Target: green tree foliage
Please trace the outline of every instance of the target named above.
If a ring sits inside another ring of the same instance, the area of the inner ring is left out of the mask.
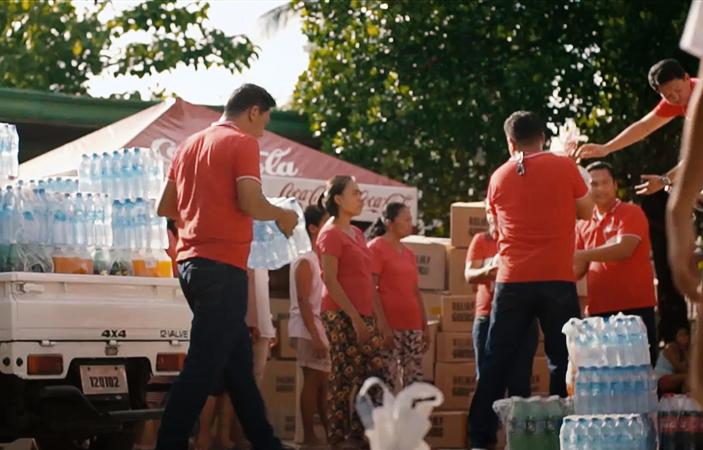
[[[70,0],[3,0],[0,12],[0,86],[76,94],[86,94],[86,80],[107,70],[116,75],[134,75],[140,77],[170,70],[181,64],[203,67],[220,66],[235,72],[244,69],[256,55],[254,46],[245,36],[228,36],[221,31],[206,27],[209,6],[206,1],[183,6],[174,0],[146,1],[129,9],[111,14],[112,1],[95,2],[93,7],[78,10]],[[111,49],[113,42],[126,37],[130,42],[123,51],[117,52]],[[142,31],[134,40],[128,33]]]
[[[450,204],[455,201],[482,198],[491,172],[508,158],[502,122],[515,110],[536,110],[549,122],[558,124],[573,116],[593,142],[606,142],[629,124],[646,114],[659,99],[647,84],[647,71],[658,60],[675,57],[693,71],[696,63],[680,53],[677,44],[690,2],[686,0],[653,1],[641,0],[562,0],[540,1],[484,0],[460,1],[435,0],[359,1],[293,1],[290,5],[301,14],[312,51],[309,70],[300,78],[295,97],[296,107],[309,114],[313,131],[322,138],[324,150],[357,164],[418,187],[421,191],[420,207],[426,223],[439,218],[446,224]],[[610,157],[632,186],[642,173],[658,173],[670,167],[676,159],[681,125],[679,121],[646,142]],[[447,233],[441,226],[435,233]]]

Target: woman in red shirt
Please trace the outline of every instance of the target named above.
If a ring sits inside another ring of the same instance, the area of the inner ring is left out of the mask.
[[[392,331],[393,341],[385,344],[382,353],[386,381],[393,392],[397,393],[404,387],[422,379],[422,356],[429,348],[430,338],[427,328],[426,310],[418,285],[419,277],[415,254],[411,249],[401,243],[402,239],[412,234],[413,228],[412,216],[408,207],[401,203],[390,203],[384,209],[381,220],[375,226],[372,234],[376,236],[369,244],[373,257],[372,271],[376,288],[387,320]]]
[[[488,231],[474,236],[467,253],[465,271],[465,277],[468,283],[476,285],[477,289],[475,301],[475,317],[472,335],[475,353],[476,380],[480,375],[480,364],[484,360],[486,346],[490,325],[490,316],[494,290],[494,282],[499,262],[497,241],[498,235],[495,224],[495,220],[488,207],[486,207],[486,216],[489,227]],[[523,343],[515,343],[523,346],[518,358],[514,363],[514,369],[509,374],[507,386],[508,396],[531,397],[531,380],[534,356],[538,345],[539,335],[537,320],[535,320],[530,329],[528,337]]]
[[[317,241],[318,252],[320,257],[324,284],[321,315],[330,344],[331,369],[328,396],[329,444],[339,449],[346,439],[349,449],[363,446],[364,429],[356,412],[352,414],[349,436],[346,432],[350,409],[350,394],[369,377],[381,375],[382,361],[380,356],[381,338],[379,330],[387,330],[388,326],[379,302],[374,299],[371,266],[372,257],[362,232],[351,224],[352,218],[362,213],[363,205],[360,189],[352,177],[337,176],[328,181],[326,191],[320,198],[318,205],[329,213],[331,218],[320,230]]]

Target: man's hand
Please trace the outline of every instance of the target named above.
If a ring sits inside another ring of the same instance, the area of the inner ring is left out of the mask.
[[[606,146],[597,144],[585,144],[578,149],[576,153],[572,158],[577,159],[587,159],[602,158],[608,155],[610,152]]]
[[[423,354],[428,352],[430,348],[431,342],[431,338],[429,330],[427,326],[426,325],[423,331],[423,351],[422,349]]]
[[[281,215],[276,221],[277,226],[286,237],[290,237],[293,233],[294,228],[297,226],[299,217],[295,211],[283,209]]]
[[[680,293],[692,301],[697,302],[703,298],[700,288],[700,276],[694,256],[695,244],[695,235],[691,215],[674,204],[669,206],[667,214],[667,233],[669,262],[675,284]]]
[[[643,175],[641,176],[643,183],[635,187],[637,195],[650,195],[655,193],[666,187],[663,177],[656,175]]]
[[[256,327],[250,327],[249,329],[251,337],[253,342],[255,342],[259,339],[261,335],[259,329]]]

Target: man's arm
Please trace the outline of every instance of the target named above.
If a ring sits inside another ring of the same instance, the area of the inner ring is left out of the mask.
[[[595,206],[595,204],[591,193],[589,191],[587,195],[577,200],[576,201],[577,218],[581,220],[588,220],[592,217]]]
[[[178,222],[179,216],[177,205],[177,194],[176,185],[173,180],[169,180],[164,184],[157,208],[157,213],[158,215]]]
[[[653,111],[644,117],[631,125],[613,139],[604,145],[592,144],[587,144],[581,147],[577,153],[577,157],[585,159],[603,157],[632,145],[644,139],[652,133],[673,120],[674,117],[663,117],[658,115]]]
[[[616,242],[603,245],[594,249],[584,250],[578,250],[575,255],[575,260],[590,262],[614,262],[627,259],[631,257],[640,242],[639,237],[633,236],[618,236]]]

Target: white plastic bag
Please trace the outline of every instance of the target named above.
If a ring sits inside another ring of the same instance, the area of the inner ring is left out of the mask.
[[[566,150],[569,145],[574,145],[578,146],[580,142],[585,142],[588,140],[587,136],[581,135],[580,130],[573,119],[567,119],[564,125],[559,127],[559,131],[558,135],[554,136],[551,141],[549,151],[560,156],[569,157],[569,156]],[[577,165],[579,171],[586,184],[590,189],[590,176],[583,166]]]
[[[371,450],[429,450],[429,446],[424,442],[424,438],[431,427],[430,416],[434,408],[442,404],[444,400],[443,395],[435,386],[425,383],[415,383],[402,390],[396,398],[381,380],[374,377],[366,380],[358,393],[356,403],[357,412],[365,428],[365,433],[369,441]],[[368,394],[370,389],[375,386],[381,387],[383,394],[383,403],[379,406],[374,405],[374,401]]]

